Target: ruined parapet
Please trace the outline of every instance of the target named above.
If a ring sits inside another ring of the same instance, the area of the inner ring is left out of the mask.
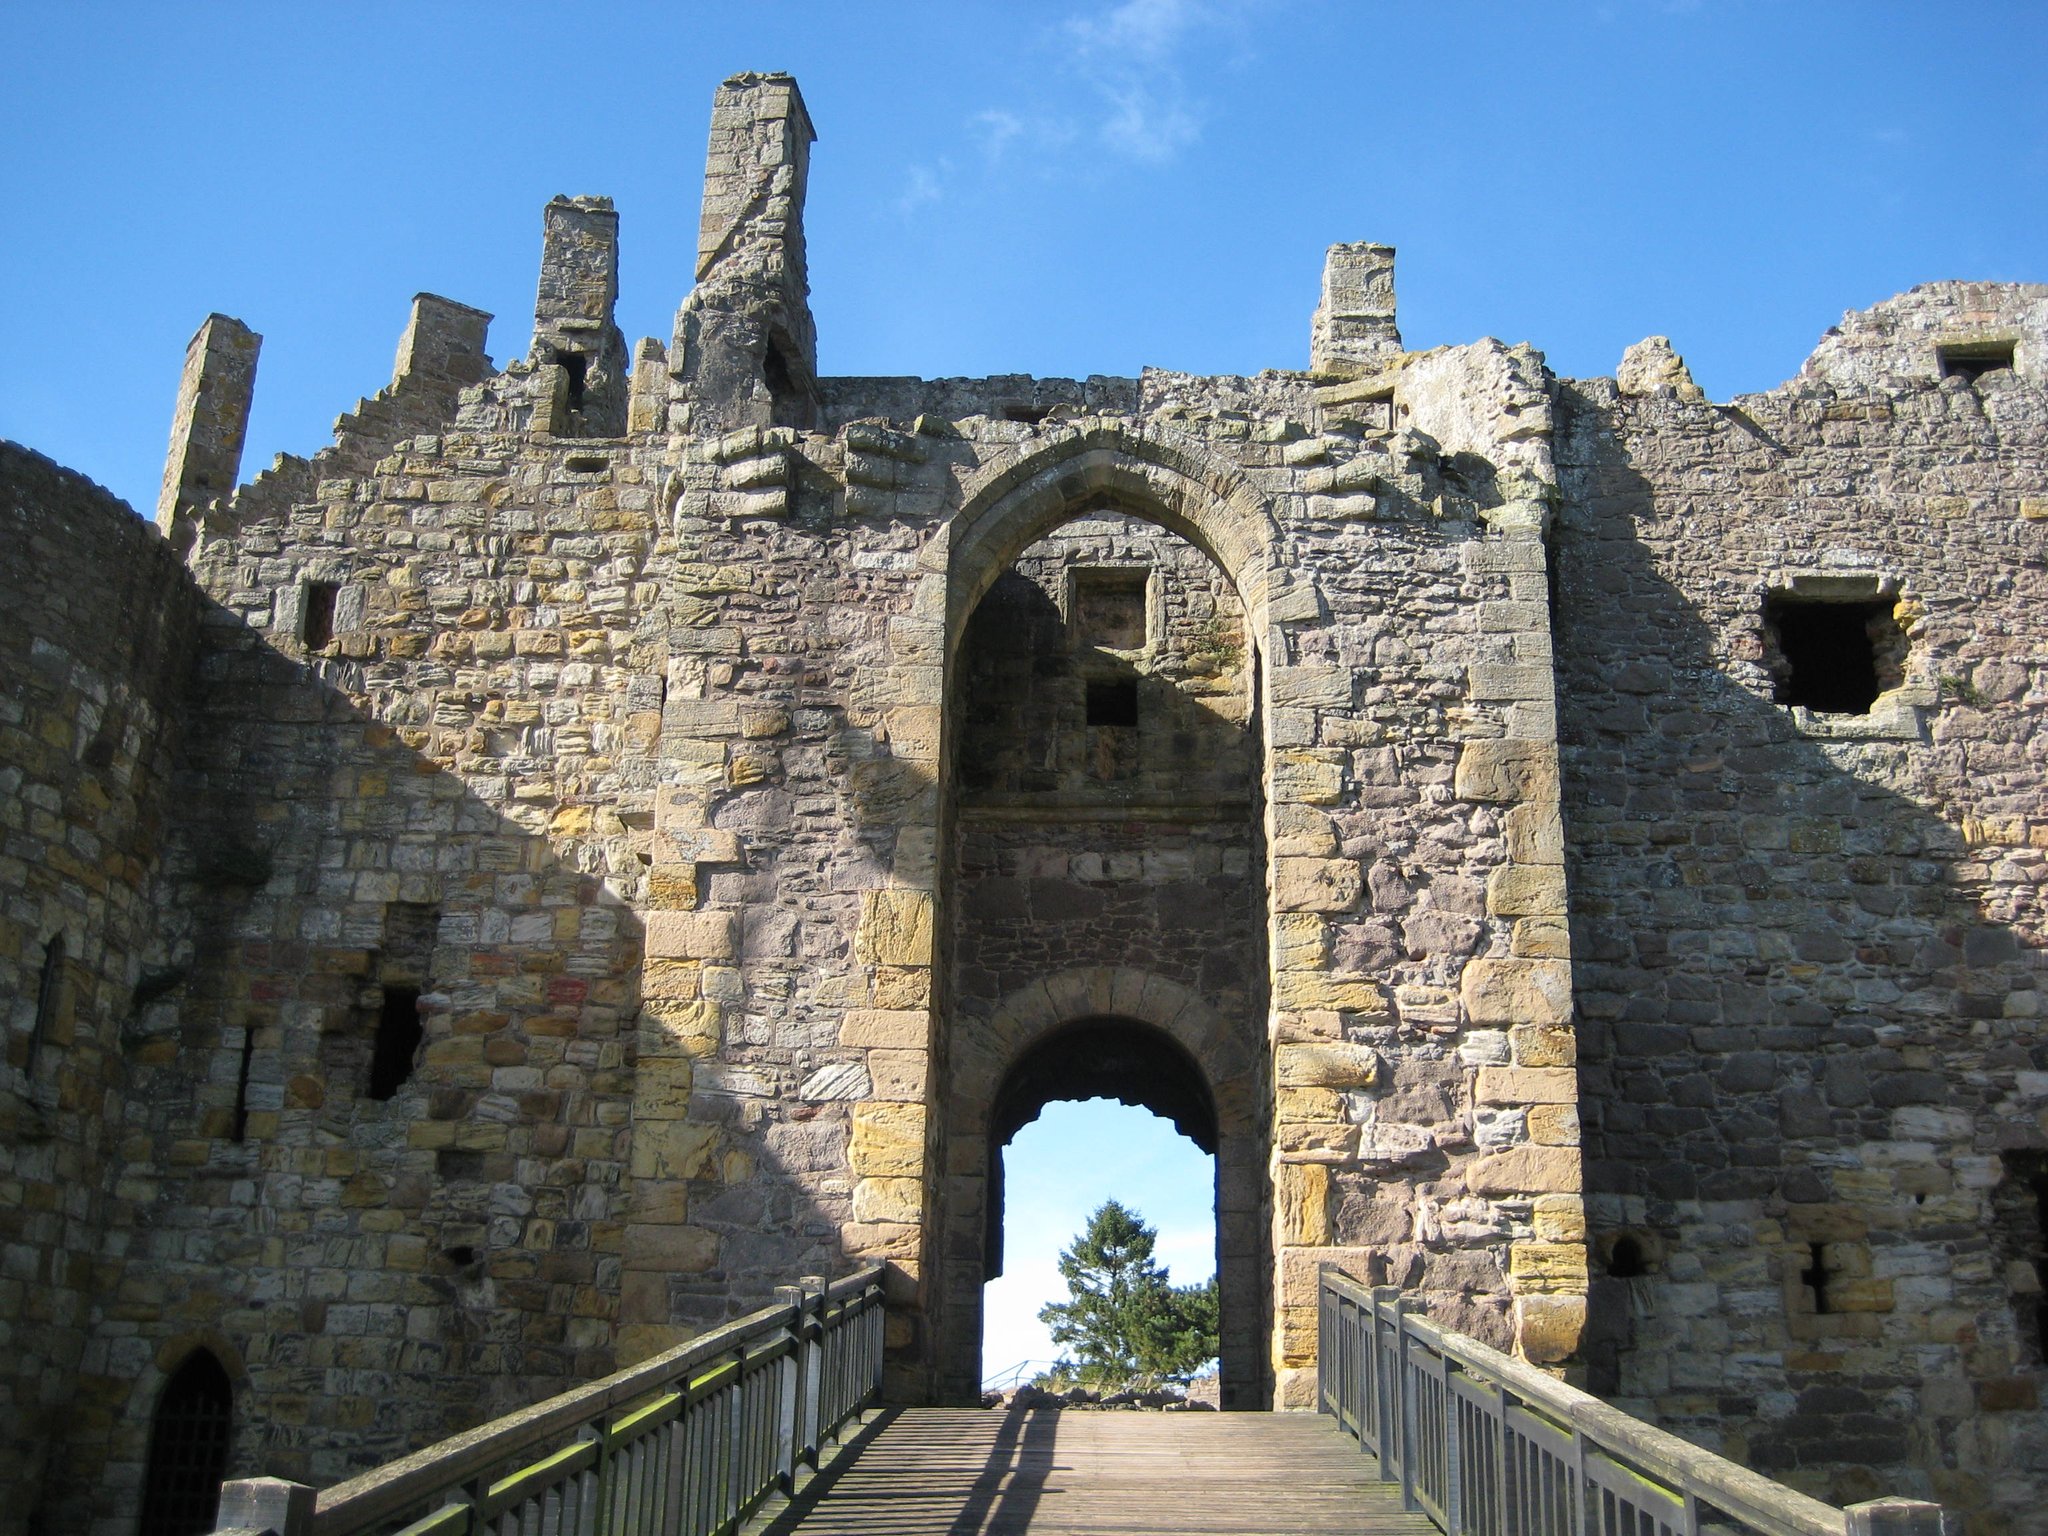
[[[1682,357],[1675,352],[1668,337],[1659,335],[1647,338],[1627,348],[1616,372],[1616,386],[1622,396],[1671,398],[1691,402],[1703,401],[1705,395],[1694,380]]]
[[[1321,374],[1354,374],[1374,371],[1400,354],[1401,340],[1396,324],[1393,247],[1368,242],[1331,245],[1326,255],[1321,300],[1312,320],[1311,371]]]
[[[1865,310],[1851,312],[1827,332],[1800,371],[1799,384],[1819,384],[1844,392],[1894,393],[1939,385],[1950,378],[1969,386],[2048,378],[2048,285],[1949,281],[1924,284]]]
[[[530,357],[541,387],[532,425],[535,430],[575,436],[614,436],[624,430],[628,381],[626,346],[613,318],[618,289],[618,218],[610,197],[557,197],[545,208],[543,254],[536,299],[534,331]]]
[[[816,415],[816,339],[809,307],[802,218],[810,145],[816,136],[794,81],[786,75],[742,74],[724,81],[715,98],[704,188],[695,288],[680,308],[669,356],[678,388],[676,398],[692,426],[724,430],[747,426],[810,426]]]
[[[488,326],[493,317],[487,312],[427,292],[415,295],[409,320],[398,346],[391,386],[392,394],[409,389],[430,391],[452,399],[463,387],[488,377],[491,363],[485,350]]]
[[[1483,506],[1508,507],[1531,495],[1541,499],[1556,482],[1552,450],[1554,382],[1541,352],[1526,343],[1510,346],[1492,338],[1467,345],[1438,349],[1403,362],[1394,393],[1398,424],[1432,438]]]
[[[262,338],[238,320],[217,313],[209,316],[188,344],[156,514],[158,527],[181,554],[190,548],[196,534],[196,519],[204,508],[228,494],[237,482]]]

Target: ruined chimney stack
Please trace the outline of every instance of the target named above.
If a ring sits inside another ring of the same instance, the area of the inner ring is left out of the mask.
[[[555,197],[545,206],[543,250],[536,300],[531,360],[537,368],[553,370],[536,429],[564,435],[611,436],[623,431],[629,382],[625,340],[613,321],[618,289],[618,217],[610,197]]]
[[[809,305],[802,217],[810,147],[816,136],[795,83],[787,74],[741,74],[724,81],[715,96],[704,186],[694,290],[679,311],[671,356],[683,406],[700,422],[729,427],[760,425],[810,426],[816,411],[816,337]]]
[[[1321,300],[1312,320],[1311,365],[1312,372],[1353,375],[1375,370],[1401,352],[1401,339],[1397,328],[1394,280],[1395,248],[1370,242],[1331,245],[1326,255]]]
[[[156,524],[181,556],[190,549],[196,537],[198,518],[206,507],[231,492],[237,483],[262,338],[238,320],[217,313],[209,316],[188,344],[156,512]]]

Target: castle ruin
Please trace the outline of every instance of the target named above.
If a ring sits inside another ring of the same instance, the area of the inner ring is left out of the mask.
[[[1972,1511],[1979,1532],[2042,1528],[2048,1183],[2048,795],[2048,286],[1938,282],[1846,318],[1784,387],[1711,403],[1661,337],[1631,348],[1614,378],[1560,380],[1527,344],[1403,348],[1387,246],[1331,247],[1306,368],[1241,377],[821,377],[801,226],[812,126],[789,77],[741,74],[717,91],[693,284],[666,342],[616,329],[618,215],[603,197],[548,203],[531,350],[500,369],[483,352],[487,314],[420,295],[389,387],[339,420],[332,447],[239,480],[259,338],[215,315],[191,343],[154,527],[78,476],[10,444],[0,470],[0,1531],[129,1536],[193,1498],[152,1469],[152,1433],[216,1445],[228,1472],[324,1482],[656,1351],[798,1276],[889,1263],[889,1391],[898,1402],[972,1402],[980,1381],[980,1287],[1001,1266],[1001,1146],[1050,1100],[1106,1094],[1165,1114],[1214,1157],[1226,1408],[1311,1404],[1316,1271],[1331,1263],[1705,1444],[1836,1502],[1909,1491]]]

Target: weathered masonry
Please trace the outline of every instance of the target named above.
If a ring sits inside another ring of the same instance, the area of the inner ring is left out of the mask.
[[[156,527],[24,449],[0,456],[0,1532],[179,1530],[218,1472],[322,1481],[590,1377],[753,1305],[777,1279],[887,1261],[889,1389],[899,1401],[966,1400],[978,1385],[981,1283],[1001,1264],[1001,1146],[1050,1099],[1109,1094],[1159,1110],[1215,1154],[1227,1406],[1312,1402],[1317,1266],[1327,1263],[1835,1501],[1916,1491],[2013,1530],[2041,1522],[2048,1120],[2043,884],[2048,878],[2048,287],[1936,283],[1844,320],[1787,386],[1715,405],[1660,338],[1631,349],[1614,379],[1558,380],[1531,346],[1403,348],[1386,246],[1332,247],[1305,370],[1236,378],[821,377],[800,218],[813,133],[793,81],[745,74],[717,93],[693,283],[670,338],[628,345],[614,324],[618,217],[602,197],[549,203],[531,350],[496,368],[478,310],[417,298],[390,386],[340,420],[333,447],[237,483],[259,338],[215,315],[188,354]]]

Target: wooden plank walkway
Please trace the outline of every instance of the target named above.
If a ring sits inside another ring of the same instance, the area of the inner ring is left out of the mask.
[[[1401,1510],[1398,1489],[1378,1481],[1374,1464],[1324,1416],[1304,1413],[1182,1413],[887,1409],[864,1429],[857,1452],[828,1466],[793,1502],[756,1529],[764,1536],[980,1536],[1199,1533],[1203,1536],[1283,1536],[1287,1533],[1365,1532],[1369,1536],[1436,1536],[1426,1516]]]

